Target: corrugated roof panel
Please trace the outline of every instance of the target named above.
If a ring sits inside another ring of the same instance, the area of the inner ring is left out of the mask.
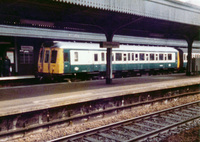
[[[113,11],[137,15],[154,18],[159,19],[166,20],[183,23],[200,26],[200,7],[189,5],[175,1],[176,0],[52,0],[54,1],[58,1],[63,2],[80,5],[100,9]]]

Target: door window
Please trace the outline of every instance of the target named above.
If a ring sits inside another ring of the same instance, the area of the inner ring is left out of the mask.
[[[50,53],[48,49],[45,54],[45,63],[48,63],[49,61],[49,55]]]

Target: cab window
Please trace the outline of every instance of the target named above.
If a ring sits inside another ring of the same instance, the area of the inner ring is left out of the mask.
[[[41,50],[40,55],[40,63],[44,62],[43,61],[43,52],[45,51]]]
[[[49,61],[49,57],[50,51],[48,49],[45,54],[45,63],[48,63]]]
[[[51,63],[56,63],[57,55],[57,51],[52,51],[51,59]]]

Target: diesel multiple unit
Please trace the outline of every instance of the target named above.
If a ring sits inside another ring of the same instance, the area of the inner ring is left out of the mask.
[[[43,44],[40,50],[38,64],[38,75],[41,77],[48,76],[54,78],[66,76],[76,76],[85,77],[89,75],[97,75],[100,77],[105,77],[106,71],[106,49],[100,47],[100,45],[96,43],[87,43],[69,42],[65,42],[56,41],[52,42],[47,42]],[[159,72],[168,71],[172,72],[176,70],[184,69],[186,67],[187,59],[187,51],[184,49],[177,49],[170,47],[144,46],[128,45],[120,45],[120,48],[114,48],[112,54],[112,68],[114,76],[122,76],[133,75],[137,73],[143,74],[147,72],[151,74]],[[192,56],[195,57],[200,57],[200,52],[198,53],[194,52]]]

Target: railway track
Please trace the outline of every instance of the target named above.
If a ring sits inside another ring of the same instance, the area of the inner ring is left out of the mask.
[[[170,134],[171,133],[175,130],[180,131],[181,126],[188,125],[190,122],[192,125],[195,123],[200,126],[200,101],[199,101],[191,103],[172,108],[157,112],[143,116],[135,118],[105,126],[93,129],[83,132],[63,137],[49,141],[50,142],[68,142],[66,141],[75,142],[91,142],[122,142],[127,141],[125,142],[136,141],[155,141],[155,139],[157,139],[156,141],[161,141],[158,139],[162,139],[164,134],[166,133]]]
[[[138,97],[137,101],[130,102],[131,99],[129,95],[126,99],[126,97],[115,98],[107,100],[103,99],[104,100],[96,100],[88,102],[82,104],[78,104],[66,106],[62,106],[57,108],[53,108],[24,113],[25,114],[19,114],[1,117],[2,123],[0,123],[0,139],[8,139],[6,138],[12,139],[12,136],[24,135],[24,136],[28,133],[33,133],[39,129],[49,129],[50,127],[59,126],[65,124],[72,125],[78,123],[82,123],[100,119],[108,117],[114,114],[119,114],[125,110],[129,110],[138,106],[141,107],[145,107],[151,105],[157,104],[158,103],[162,103],[167,104],[165,103],[172,100],[176,100],[183,97],[197,95],[200,93],[199,86],[195,86],[185,87],[181,89],[177,88],[168,90],[162,90],[163,92],[162,94],[160,91],[156,92],[150,92],[143,95],[142,94],[138,95],[131,95]],[[101,106],[96,106],[96,104],[101,104]],[[10,128],[6,126],[11,125]],[[151,98],[152,95],[155,98]],[[154,96],[157,94],[157,97]],[[113,105],[109,104],[113,103]],[[81,107],[81,112],[80,110]],[[59,136],[54,136],[57,137]]]

